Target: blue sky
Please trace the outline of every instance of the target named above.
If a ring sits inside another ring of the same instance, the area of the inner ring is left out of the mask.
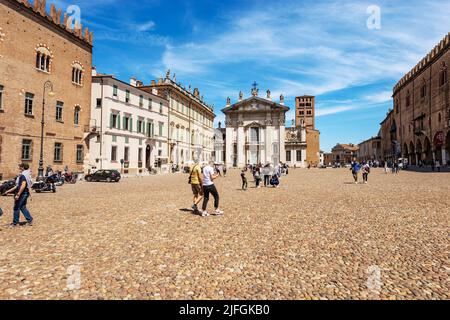
[[[141,1],[99,0],[82,0],[76,1],[58,0],[53,2],[64,9],[73,4],[80,6],[82,23],[94,31],[94,64],[99,72],[112,74],[125,81],[134,76],[147,83],[164,75],[167,68],[177,74],[177,80],[186,86],[198,87],[208,103],[215,106],[218,121],[225,121],[220,109],[225,106],[227,96],[236,102],[240,89],[249,97],[252,82],[257,80],[261,95],[269,88],[277,99],[282,92],[290,109],[288,120],[294,119],[294,97],[305,94],[317,96],[317,126],[321,133],[321,148],[327,152],[337,143],[358,143],[378,133],[380,124],[391,105],[392,87],[450,31],[450,1],[423,1],[419,0],[401,1],[264,1],[260,0],[240,1],[214,1],[210,0],[172,1],[155,0]],[[376,4],[381,10],[381,29],[368,29],[367,24],[370,15],[366,8]]]

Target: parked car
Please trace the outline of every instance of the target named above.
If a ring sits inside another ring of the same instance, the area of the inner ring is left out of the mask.
[[[85,180],[89,182],[97,182],[101,181],[112,182],[119,182],[121,178],[121,177],[120,173],[116,170],[99,170],[94,173],[89,175],[86,175]]]

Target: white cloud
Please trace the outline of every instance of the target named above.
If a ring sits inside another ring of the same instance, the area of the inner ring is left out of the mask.
[[[149,31],[154,30],[155,26],[155,22],[153,21],[149,21],[142,24],[140,24],[136,26],[136,30],[140,32],[145,32]]]

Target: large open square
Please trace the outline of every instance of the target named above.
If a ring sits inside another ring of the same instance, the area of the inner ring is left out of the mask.
[[[0,198],[0,205],[6,212],[1,219],[0,282],[0,299],[449,299],[449,256],[450,174],[401,172],[398,176],[385,174],[381,169],[373,169],[368,185],[355,185],[350,172],[344,169],[306,170],[297,169],[282,179],[280,188],[251,188],[246,192],[239,190],[241,184],[238,170],[231,171],[228,176],[217,181],[224,216],[203,218],[182,210],[191,207],[192,197],[187,175],[179,174],[125,179],[118,184],[96,183],[81,183],[61,187],[56,194],[34,194],[28,206],[35,219],[35,226],[10,229],[4,226],[11,222],[12,198]]]

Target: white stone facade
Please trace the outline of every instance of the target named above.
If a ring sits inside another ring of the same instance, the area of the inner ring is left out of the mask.
[[[92,79],[92,99],[90,133],[89,143],[90,147],[89,165],[90,169],[112,169],[121,170],[125,174],[147,174],[154,170],[158,173],[168,173],[168,101],[155,94],[144,91],[137,87],[135,80],[130,81],[133,85],[121,81],[109,75],[98,75],[94,73]]]
[[[285,131],[286,113],[290,109],[283,105],[283,97],[281,97],[281,103],[276,103],[271,100],[269,90],[267,98],[261,98],[257,96],[257,91],[255,88],[250,99],[243,100],[241,92],[239,102],[232,105],[229,99],[226,108],[222,110],[226,116],[226,155],[225,164],[229,167],[243,167],[249,164],[261,164],[285,162]]]

